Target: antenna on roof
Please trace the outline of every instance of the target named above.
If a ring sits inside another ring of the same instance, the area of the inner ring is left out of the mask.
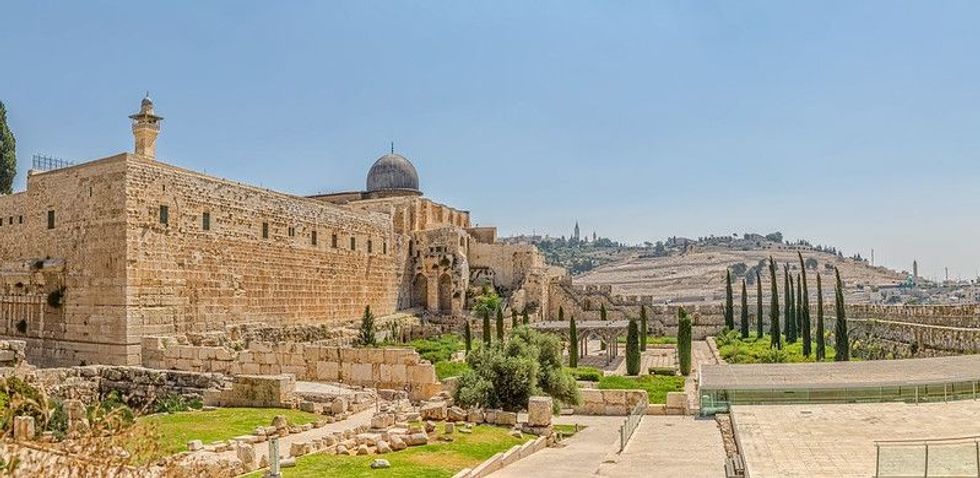
[[[390,144],[391,148],[391,154],[394,154],[394,144],[393,140]]]

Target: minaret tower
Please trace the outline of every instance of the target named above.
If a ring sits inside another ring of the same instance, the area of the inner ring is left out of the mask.
[[[580,240],[580,229],[577,220],[574,227],[574,231],[573,238],[576,242]]]
[[[135,154],[150,159],[155,159],[155,142],[160,131],[160,122],[164,119],[154,114],[153,103],[148,94],[142,99],[139,113],[128,116],[133,120],[132,129],[135,140]]]

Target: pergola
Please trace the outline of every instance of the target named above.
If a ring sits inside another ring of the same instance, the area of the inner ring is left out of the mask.
[[[576,326],[578,341],[578,348],[579,358],[588,355],[588,338],[597,337],[606,347],[607,361],[611,361],[618,356],[618,338],[628,333],[629,320],[617,320],[613,321],[586,321],[576,322]],[[529,324],[534,329],[542,332],[560,335],[566,342],[569,336],[570,321],[544,321]]]

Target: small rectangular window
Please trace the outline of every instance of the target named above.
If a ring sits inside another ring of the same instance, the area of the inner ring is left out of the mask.
[[[368,253],[372,253],[373,251],[373,245],[372,240],[368,240],[367,243],[367,251]]]
[[[169,207],[165,205],[161,205],[159,208],[159,220],[161,224],[169,224]]]
[[[317,230],[316,232],[315,230],[311,232],[311,242],[313,246],[317,245]]]
[[[295,228],[293,227],[288,227],[288,236],[290,237],[294,237],[295,235]]]
[[[337,248],[338,246],[338,235],[333,233],[331,243],[332,241],[332,248]]]
[[[15,217],[11,216],[9,218],[9,225],[13,225],[14,223],[14,218]]]
[[[387,254],[387,241],[383,242],[382,254]]]
[[[269,226],[267,222],[263,222],[265,223],[262,223],[262,235],[263,239],[268,239],[269,235]]]
[[[19,215],[21,216],[18,216],[18,224],[23,224],[23,215]]]
[[[54,229],[55,225],[55,211],[50,209],[47,213],[47,228],[50,229]]]
[[[203,212],[202,215],[202,229],[206,231],[210,230],[210,213],[208,212]]]
[[[350,248],[352,251],[356,250],[356,238],[352,236],[350,239]]]

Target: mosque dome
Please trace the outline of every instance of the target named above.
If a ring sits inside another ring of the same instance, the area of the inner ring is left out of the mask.
[[[371,167],[367,177],[367,193],[389,190],[404,190],[419,191],[419,181],[416,169],[408,159],[398,154],[390,153],[379,158]]]

